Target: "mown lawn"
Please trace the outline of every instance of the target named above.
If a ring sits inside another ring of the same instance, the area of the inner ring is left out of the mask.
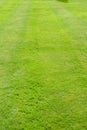
[[[87,0],[30,0],[0,0],[0,130],[87,130]]]

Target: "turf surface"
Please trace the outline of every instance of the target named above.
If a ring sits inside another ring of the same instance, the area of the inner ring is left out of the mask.
[[[11,0],[1,0],[0,3],[0,130],[87,130],[87,0],[71,0],[69,1],[59,0]]]

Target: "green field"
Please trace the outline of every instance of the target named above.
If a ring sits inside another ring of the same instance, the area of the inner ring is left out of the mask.
[[[87,0],[49,0],[0,0],[0,130],[87,130]]]

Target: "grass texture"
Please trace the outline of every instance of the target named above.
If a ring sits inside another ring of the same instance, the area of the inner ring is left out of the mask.
[[[67,1],[63,0],[6,0],[0,0],[0,130],[87,130],[87,0],[71,0]]]

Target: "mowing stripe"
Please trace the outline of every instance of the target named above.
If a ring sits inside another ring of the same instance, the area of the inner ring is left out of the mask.
[[[87,30],[86,23],[85,23],[79,19],[79,18],[74,15],[76,14],[71,14],[73,13],[66,9],[65,6],[61,4],[57,4],[53,3],[55,4],[52,3],[51,7],[52,7],[58,19],[59,16],[62,24],[64,29],[66,27],[67,32],[70,38],[71,36],[72,38],[71,37],[72,41],[72,47],[73,47],[78,58],[81,65],[84,69],[84,71],[85,75],[87,71],[86,67],[87,69],[86,64],[87,64],[86,59],[86,52],[87,54],[86,47],[87,47],[86,43],[87,39],[86,34],[87,36]],[[58,7],[59,5],[59,9]]]
[[[26,2],[23,0],[19,2],[21,3],[17,3],[17,7],[13,12],[8,21],[3,28],[3,30],[1,34],[1,38],[0,41],[1,45],[0,52],[0,68],[1,72],[0,81],[0,99],[1,103],[0,101],[2,107],[0,107],[0,128],[3,129],[13,129],[13,127],[16,127],[16,124],[14,124],[16,113],[19,106],[16,105],[19,99],[19,97],[16,101],[16,95],[17,97],[16,91],[20,86],[17,85],[17,82],[15,82],[15,77],[18,81],[18,85],[19,83],[19,74],[17,78],[16,72],[20,69],[20,62],[18,62],[20,57],[20,56],[18,57],[15,55],[17,44],[20,44],[21,40],[21,33],[24,32],[24,28],[26,24],[25,22],[27,18],[27,13],[29,9],[29,3],[31,2],[27,1]],[[13,60],[15,57],[15,61]],[[17,63],[16,65],[14,64]],[[9,74],[10,71],[10,76]],[[5,121],[5,126],[4,124]],[[2,119],[3,117],[3,121]],[[7,18],[8,20],[8,17]],[[20,48],[19,49],[20,51]]]

